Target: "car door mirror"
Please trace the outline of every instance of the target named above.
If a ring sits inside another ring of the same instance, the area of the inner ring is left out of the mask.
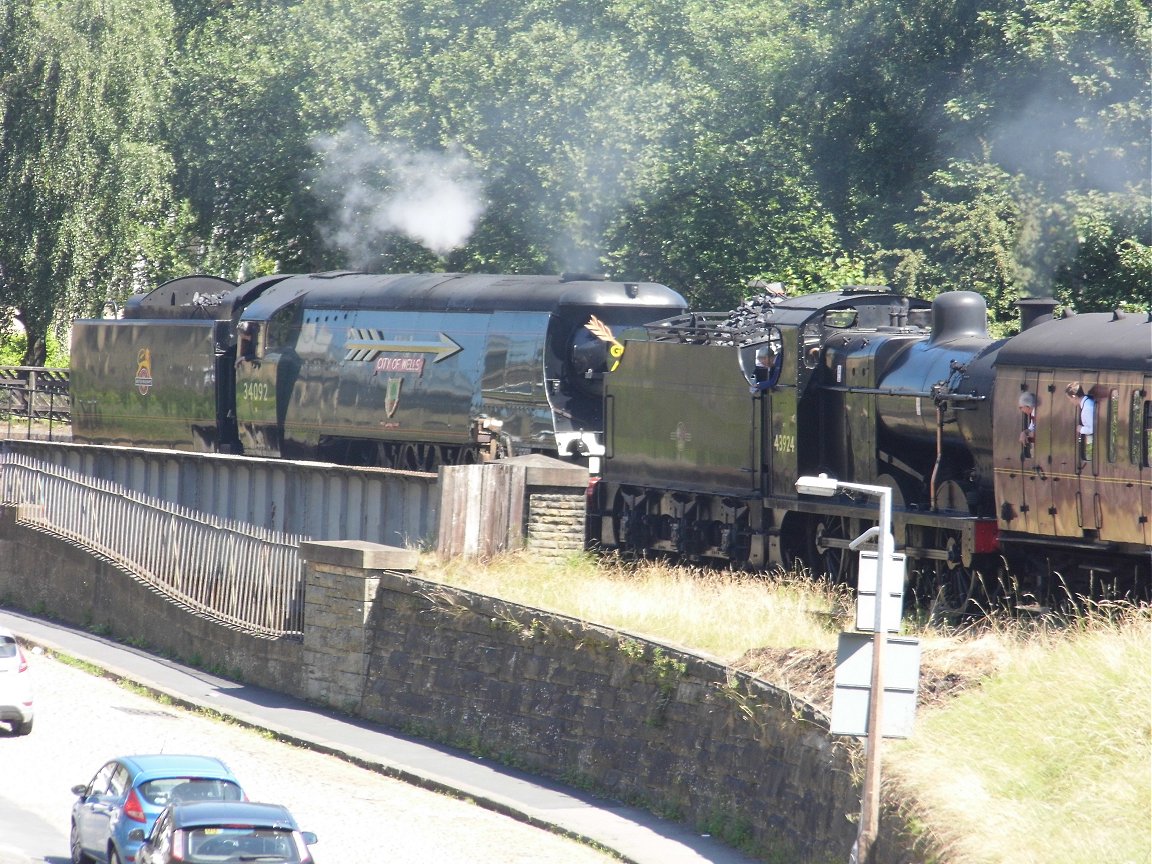
[[[145,838],[145,833],[143,829],[139,828],[135,828],[129,832],[128,839],[134,842],[142,842]]]

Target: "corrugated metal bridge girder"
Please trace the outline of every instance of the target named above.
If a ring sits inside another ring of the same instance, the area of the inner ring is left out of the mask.
[[[437,475],[432,474],[220,455],[50,442],[9,440],[3,445],[10,450],[96,478],[113,481],[130,489],[204,513],[278,531],[301,534],[315,540],[361,540],[402,547],[424,545],[434,540],[438,517]]]

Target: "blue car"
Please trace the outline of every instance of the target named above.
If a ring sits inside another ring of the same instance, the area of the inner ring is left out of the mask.
[[[132,864],[142,841],[128,836],[137,828],[147,835],[163,809],[171,803],[202,800],[243,801],[247,799],[238,780],[220,759],[206,756],[157,754],[119,757],[104,764],[89,783],[74,786],[71,791],[78,796],[72,808],[70,843],[72,864]]]

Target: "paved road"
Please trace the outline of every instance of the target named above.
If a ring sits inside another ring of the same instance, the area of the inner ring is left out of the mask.
[[[41,712],[31,736],[0,738],[0,860],[7,864],[67,864],[71,785],[86,782],[105,759],[118,753],[156,750],[218,754],[234,769],[253,799],[285,802],[307,828],[321,837],[315,851],[319,863],[437,862],[608,864],[612,859],[590,847],[467,803],[405,783],[322,753],[287,744],[244,726],[212,719],[154,699],[43,655],[30,657]]]
[[[177,749],[222,754],[242,778],[260,778],[249,795],[286,803],[306,829],[319,833],[318,861],[369,864],[386,850],[389,862],[468,862],[472,864],[604,864],[610,857],[560,834],[594,843],[635,864],[750,864],[752,860],[713,840],[634,808],[614,804],[447,749],[399,736],[268,690],[237,684],[79,631],[0,609],[0,622],[27,642],[53,653],[82,659],[114,678],[137,684],[171,704],[160,703],[38,656],[36,729],[26,738],[0,738],[0,759],[5,771],[37,770],[35,759],[44,757],[44,743],[76,739],[89,755],[86,765],[67,764],[68,773],[37,806],[48,824],[59,824],[66,833],[71,785],[86,781],[103,759],[118,753]],[[243,729],[187,713],[178,707],[208,708],[252,728]],[[85,706],[84,723],[57,722],[53,716],[61,706]],[[239,736],[226,742],[202,739],[204,728]],[[377,830],[352,839],[347,825],[373,825]],[[264,730],[300,746],[289,748],[268,736],[252,735],[251,729]],[[403,808],[398,803],[396,785],[416,797]],[[22,769],[15,758],[24,750],[29,761]],[[64,864],[65,859],[44,858],[50,864]],[[89,686],[112,689],[91,692]]]

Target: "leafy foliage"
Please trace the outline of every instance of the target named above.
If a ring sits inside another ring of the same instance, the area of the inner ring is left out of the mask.
[[[882,281],[923,296],[962,286],[983,293],[1001,330],[1012,330],[1018,296],[1048,292],[1077,310],[1152,306],[1151,23],[1143,0],[678,0],[365,0],[354,4],[317,0],[5,0],[0,18],[0,318],[20,317],[33,335],[29,356],[43,353],[42,334],[127,293],[197,269],[240,278],[276,271],[355,267],[375,270],[598,271],[672,284],[699,307],[722,308],[740,300],[752,278],[785,282],[792,291],[822,290],[849,282]]]
[[[171,162],[159,138],[167,81],[166,58],[171,36],[171,17],[159,3],[141,9],[126,0],[76,0],[67,4],[41,0],[14,0],[0,24],[0,44],[6,45],[0,72],[0,287],[0,303],[20,320],[29,335],[26,362],[34,366],[45,360],[45,336],[53,320],[64,324],[76,315],[101,308],[107,298],[129,293],[144,232],[164,217]]]
[[[0,366],[14,366],[25,365],[28,341],[26,335],[22,333],[13,333],[0,336]],[[46,341],[45,359],[40,365],[57,368],[66,368],[68,364],[68,347],[52,334],[48,334]]]

